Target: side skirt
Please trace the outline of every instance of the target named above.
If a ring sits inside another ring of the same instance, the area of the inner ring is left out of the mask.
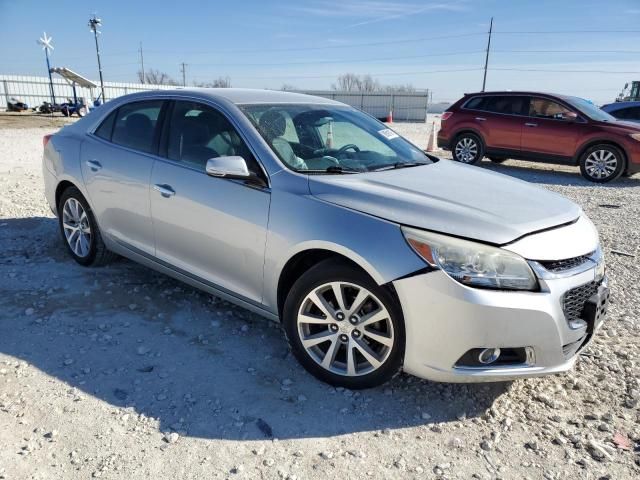
[[[111,238],[108,247],[115,252],[131,260],[190,285],[190,286],[214,295],[248,310],[272,321],[280,322],[279,316],[248,299],[238,296],[224,288],[172,265],[137,249],[137,248]]]

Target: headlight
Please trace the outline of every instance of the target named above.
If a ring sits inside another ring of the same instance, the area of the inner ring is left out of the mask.
[[[634,134],[630,134],[630,137],[637,141],[640,141],[640,133],[636,133]]]
[[[407,241],[414,251],[430,265],[436,268],[440,268],[455,280],[467,286],[484,288],[518,290],[536,290],[538,285],[535,275],[524,258],[516,254],[500,248],[415,229],[403,227],[402,231]]]

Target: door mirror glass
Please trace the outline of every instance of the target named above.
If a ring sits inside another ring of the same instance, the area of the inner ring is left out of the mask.
[[[244,158],[240,156],[223,156],[209,159],[206,164],[206,172],[209,176],[235,179],[249,179],[251,175],[246,162]]]

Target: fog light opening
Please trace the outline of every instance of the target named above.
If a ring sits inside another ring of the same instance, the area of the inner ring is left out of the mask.
[[[500,348],[486,348],[481,350],[478,356],[478,361],[482,364],[489,364],[493,363],[499,359],[501,352]]]

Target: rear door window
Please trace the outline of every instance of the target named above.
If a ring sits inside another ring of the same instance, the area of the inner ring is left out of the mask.
[[[509,95],[507,96],[494,96],[489,99],[484,106],[486,111],[502,114],[513,115],[525,115],[529,104],[529,98],[524,96]]]
[[[158,121],[162,107],[164,101],[158,100],[129,103],[122,106],[118,109],[113,130],[112,138],[112,142],[123,146],[147,153],[155,153],[156,149],[156,145]]]
[[[571,112],[571,110],[559,103],[549,99],[537,97],[532,97],[529,110],[529,115],[532,117],[547,119],[563,120],[565,118],[566,114]]]

